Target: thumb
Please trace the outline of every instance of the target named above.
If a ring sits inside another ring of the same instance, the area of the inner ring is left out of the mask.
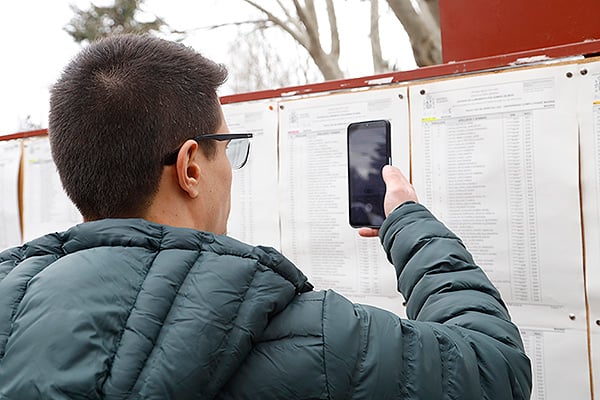
[[[406,184],[411,185],[398,168],[391,165],[385,165],[382,170],[382,175],[383,179],[387,186],[401,186]]]
[[[384,209],[386,216],[387,216],[400,205],[408,201],[412,201],[417,202],[418,200],[414,188],[398,168],[387,164],[382,170],[382,176],[386,186],[386,193],[384,201]]]

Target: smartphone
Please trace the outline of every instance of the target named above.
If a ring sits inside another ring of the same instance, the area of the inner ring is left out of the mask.
[[[386,189],[381,173],[383,166],[391,163],[391,146],[390,142],[391,132],[390,122],[386,120],[374,120],[351,123],[347,128],[348,181],[349,213],[349,222],[352,227],[368,227],[379,228],[385,218],[383,203]]]

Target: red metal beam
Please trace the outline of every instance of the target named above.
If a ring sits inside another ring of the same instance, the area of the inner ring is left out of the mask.
[[[37,129],[39,130],[28,131],[5,135],[0,135],[0,140],[4,140],[21,139],[31,137],[47,135],[47,129]]]

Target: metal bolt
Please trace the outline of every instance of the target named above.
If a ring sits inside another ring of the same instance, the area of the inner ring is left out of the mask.
[[[588,72],[588,70],[586,69],[582,69],[581,71],[580,69],[580,74],[582,75],[586,75]]]
[[[423,95],[426,93],[424,89],[422,89],[421,91],[420,89],[420,94]]]
[[[570,313],[569,315],[569,319],[571,320],[575,320],[576,319],[576,315],[574,313]]]
[[[566,74],[567,78],[572,78],[573,76],[572,72],[567,72]]]

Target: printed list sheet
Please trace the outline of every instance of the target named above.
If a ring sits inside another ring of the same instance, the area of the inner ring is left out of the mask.
[[[18,183],[19,169],[21,158],[21,140],[11,140],[9,141],[0,141],[0,185],[1,189],[0,194],[0,251],[12,246],[20,245],[21,241],[21,234],[18,197]]]
[[[281,249],[279,226],[279,200],[277,187],[278,183],[277,112],[276,103],[267,101],[228,104],[223,106],[224,113],[229,129],[233,133],[253,133],[248,161],[242,169],[233,171],[231,210],[228,226],[228,234],[242,241],[255,245],[266,245]]]
[[[295,262],[308,276],[317,289],[334,289],[356,302],[369,303],[404,315],[401,297],[397,291],[395,274],[392,266],[388,263],[378,238],[362,238],[349,224],[348,218],[347,165],[347,127],[350,123],[369,120],[386,119],[390,121],[392,132],[392,163],[402,169],[405,174],[409,173],[408,122],[407,89],[403,86],[385,89],[376,89],[280,102],[280,183],[282,247],[283,253]]]
[[[51,156],[49,141],[47,137],[39,137],[24,140],[23,207],[23,230],[24,240],[28,241],[48,233],[59,232],[65,230],[78,223],[82,223],[82,218],[77,209],[67,196],[62,187],[59,176]]]
[[[413,157],[413,182],[422,202],[463,239],[466,246],[501,292],[514,320],[522,330],[527,350],[533,362],[535,399],[590,398],[586,335],[586,313],[583,280],[582,236],[579,200],[577,98],[573,66],[548,66],[543,68],[516,70],[414,85],[410,87]]]

